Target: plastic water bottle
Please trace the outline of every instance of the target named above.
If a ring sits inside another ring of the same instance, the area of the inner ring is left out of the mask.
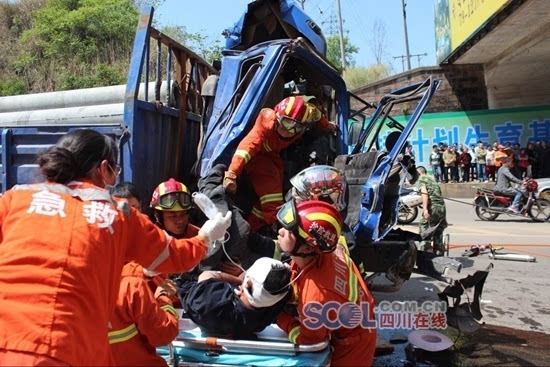
[[[195,203],[208,218],[209,219],[213,219],[219,211],[215,205],[208,196],[202,193],[194,192],[192,196]],[[206,257],[208,257],[216,251],[220,245],[219,241],[215,241],[209,248],[207,252]]]
[[[196,192],[192,194],[192,196],[195,203],[208,218],[209,219],[213,219],[219,211],[215,205],[211,200],[209,197],[202,193]]]

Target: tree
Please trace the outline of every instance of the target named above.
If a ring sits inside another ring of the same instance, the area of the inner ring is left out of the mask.
[[[344,80],[346,83],[348,90],[353,90],[374,82],[384,78],[390,75],[390,69],[388,65],[384,64],[377,64],[366,67],[361,67],[351,68],[347,69],[344,75]]]
[[[165,26],[160,31],[191,50],[211,64],[214,60],[220,60],[222,56],[221,52],[223,49],[220,40],[214,40],[210,37],[204,34],[205,32],[200,32],[192,33],[188,32],[185,26]]]
[[[340,40],[339,36],[334,35],[327,38],[327,58],[338,70],[342,70]],[[344,50],[346,62],[349,68],[355,65],[355,60],[353,55],[358,53],[359,48],[351,43],[348,37],[344,37]]]
[[[385,23],[380,19],[376,18],[373,24],[370,41],[370,48],[376,61],[376,64],[383,64],[383,59],[386,54],[387,46],[387,36]]]

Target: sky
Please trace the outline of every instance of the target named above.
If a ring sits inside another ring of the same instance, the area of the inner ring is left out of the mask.
[[[387,50],[384,60],[393,66],[395,72],[403,72],[403,65],[401,60],[392,57],[406,54],[402,10],[402,0],[341,0],[342,14],[344,22],[344,29],[351,42],[359,48],[359,52],[355,56],[356,66],[367,66],[376,62],[369,45],[374,22],[377,18],[386,26]],[[155,19],[163,26],[184,25],[189,32],[200,32],[214,39],[220,39],[224,45],[222,31],[235,23],[246,9],[249,0],[166,0],[156,11]],[[428,53],[420,58],[420,66],[436,65],[434,31],[433,0],[406,0],[407,21],[410,55]],[[336,0],[305,0],[305,10],[322,29],[326,36],[331,29],[337,33]],[[417,57],[411,57],[411,69],[419,66]]]

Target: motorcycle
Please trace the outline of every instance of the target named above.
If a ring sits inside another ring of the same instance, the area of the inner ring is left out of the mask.
[[[513,213],[508,210],[515,195],[514,193],[509,194],[478,187],[474,201],[476,214],[482,221],[494,221],[502,214],[514,214],[526,217],[530,217],[533,221],[541,222],[550,220],[550,200],[540,198],[536,198],[535,194],[538,188],[538,184],[534,179],[526,178],[520,187],[523,194],[521,201],[519,213]]]
[[[397,222],[400,224],[409,224],[413,222],[417,218],[418,214],[418,208],[422,203],[422,197],[418,192],[416,188],[410,189],[402,188],[400,191],[400,195],[398,209],[398,217]]]

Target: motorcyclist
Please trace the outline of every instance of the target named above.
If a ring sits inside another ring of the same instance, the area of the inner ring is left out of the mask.
[[[507,209],[515,213],[519,213],[519,207],[523,194],[521,190],[512,187],[511,183],[522,184],[523,181],[519,179],[512,174],[510,170],[514,167],[514,162],[512,157],[506,157],[502,159],[502,167],[498,170],[497,177],[497,182],[495,186],[494,191],[506,194],[515,194],[512,205]]]

